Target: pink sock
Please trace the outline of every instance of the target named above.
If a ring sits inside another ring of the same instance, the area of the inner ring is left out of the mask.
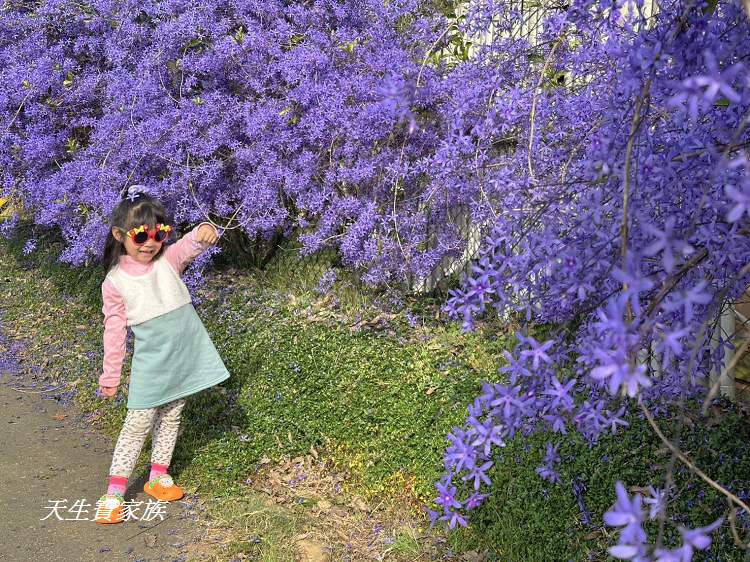
[[[163,474],[167,473],[168,465],[163,465],[152,463],[151,465],[151,469],[149,477],[149,481]]]
[[[120,476],[116,476],[112,475],[109,479],[109,484],[107,494],[120,493],[118,494],[124,495],[128,482],[128,478]]]

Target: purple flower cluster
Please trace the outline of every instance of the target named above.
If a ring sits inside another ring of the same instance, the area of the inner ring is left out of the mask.
[[[609,526],[622,528],[619,537],[618,544],[608,549],[610,554],[617,559],[638,562],[691,562],[695,551],[700,550],[706,550],[711,544],[712,540],[709,534],[719,528],[723,521],[723,517],[705,527],[690,529],[683,527],[679,529],[682,540],[682,545],[674,549],[668,549],[661,547],[652,547],[647,544],[647,535],[643,528],[645,514],[642,508],[643,499],[641,495],[637,493],[631,498],[628,494],[623,483],[619,481],[616,484],[617,501],[604,515],[604,522]],[[650,515],[652,519],[656,516],[652,510]]]
[[[750,145],[750,20],[739,2],[699,3],[668,2],[647,17],[639,3],[629,3],[627,13],[586,0],[578,0],[543,22],[545,40],[535,46],[516,34],[496,34],[478,48],[475,56],[454,69],[449,80],[472,75],[487,86],[463,89],[464,131],[473,130],[473,151],[469,159],[484,179],[483,207],[489,228],[477,260],[460,288],[451,291],[445,311],[471,331],[476,318],[489,314],[558,326],[544,343],[522,335],[502,370],[508,382],[487,384],[469,409],[466,425],[450,432],[439,490],[457,488],[437,519],[461,524],[479,488],[460,484],[492,459],[494,444],[480,438],[492,427],[502,443],[520,433],[579,431],[592,446],[603,435],[624,428],[626,407],[637,399],[658,415],[677,399],[705,395],[710,373],[720,370],[733,334],[714,335],[720,314],[750,285],[750,164],[746,147]],[[646,540],[640,529],[640,496],[632,501],[617,493],[628,518],[616,552],[640,560]],[[514,26],[504,6],[472,4],[466,16],[467,32]],[[705,534],[683,530],[685,544],[676,552],[661,550],[653,560],[689,560],[693,551],[707,547]],[[559,482],[557,447],[550,443],[538,474],[547,481]],[[669,492],[655,491],[647,501],[653,515],[666,508]],[[488,125],[509,102],[514,111],[502,113],[511,123]],[[461,147],[460,134],[450,145]]]
[[[55,0],[38,5],[8,4],[0,17],[0,76],[4,85],[0,98],[0,193],[23,205],[38,224],[60,227],[67,247],[60,259],[78,266],[99,253],[107,232],[106,221],[125,185],[140,182],[163,201],[178,222],[197,222],[212,214],[224,227],[241,229],[251,241],[297,232],[307,254],[326,248],[337,248],[345,265],[359,270],[367,282],[376,283],[427,275],[444,255],[456,251],[459,241],[447,216],[446,197],[424,198],[430,158],[440,141],[439,114],[447,96],[436,68],[422,65],[424,54],[447,23],[441,15],[430,15],[417,0],[346,2],[323,0],[303,3],[253,0],[186,3],[176,0],[144,4],[97,0],[78,3]],[[478,188],[468,186],[461,199],[474,198]],[[3,223],[3,236],[14,223]]]
[[[329,269],[323,273],[320,278],[316,287],[316,292],[321,295],[328,293],[331,289],[335,283],[337,279],[337,274],[335,270]]]
[[[553,339],[540,344],[534,337],[519,335],[519,342],[513,353],[506,352],[507,365],[499,370],[507,377],[508,383],[484,383],[482,392],[468,408],[469,414],[466,424],[463,428],[456,427],[448,436],[449,445],[444,456],[446,474],[438,485],[438,490],[453,490],[450,501],[434,500],[443,507],[443,513],[433,512],[434,519],[463,524],[466,518],[455,516],[459,511],[472,509],[481,504],[480,488],[492,484],[487,472],[493,465],[492,457],[495,449],[504,447],[507,441],[518,435],[524,436],[543,428],[553,433],[566,434],[569,428],[575,428],[593,445],[604,432],[615,432],[629,423],[623,419],[626,405],[613,410],[608,407],[609,395],[595,379],[574,377],[561,381],[555,368],[568,359]],[[543,464],[536,469],[540,477],[554,484],[562,481],[554,466],[560,462],[559,444],[547,443]],[[576,404],[573,397],[585,393],[588,398]]]
[[[30,239],[25,242],[24,247],[22,251],[24,255],[27,255],[31,253],[36,249],[37,245],[37,241],[34,239]]]

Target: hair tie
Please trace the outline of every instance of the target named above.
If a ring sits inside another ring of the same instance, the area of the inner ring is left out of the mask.
[[[147,192],[145,186],[138,184],[134,184],[136,185],[132,185],[128,188],[126,197],[131,201],[133,201],[142,194],[146,194]]]

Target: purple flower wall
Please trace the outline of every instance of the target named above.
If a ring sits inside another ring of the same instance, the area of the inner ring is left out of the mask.
[[[433,209],[416,205],[425,175],[415,167],[417,157],[429,153],[437,138],[433,117],[416,126],[414,112],[431,112],[440,103],[428,86],[438,75],[422,65],[424,50],[440,20],[414,19],[415,2],[306,2],[107,2],[72,3],[60,1],[30,9],[21,4],[5,7],[0,24],[0,74],[6,86],[0,96],[2,193],[23,203],[39,224],[60,226],[68,246],[61,259],[76,265],[99,255],[106,233],[105,221],[126,185],[140,182],[162,198],[180,222],[202,221],[209,212],[228,228],[242,228],[249,238],[299,231],[306,253],[326,247],[337,248],[346,264],[359,269],[371,283],[428,271],[445,248],[427,249],[425,243],[432,217],[443,213],[444,201],[436,201]],[[418,74],[423,88],[419,95],[412,94]]]

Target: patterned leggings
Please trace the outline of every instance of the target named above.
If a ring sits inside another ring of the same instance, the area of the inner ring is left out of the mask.
[[[130,477],[146,437],[153,426],[151,463],[169,466],[178,434],[181,412],[185,404],[185,399],[179,399],[158,407],[147,409],[128,410],[124,424],[117,441],[109,474],[111,476]]]

